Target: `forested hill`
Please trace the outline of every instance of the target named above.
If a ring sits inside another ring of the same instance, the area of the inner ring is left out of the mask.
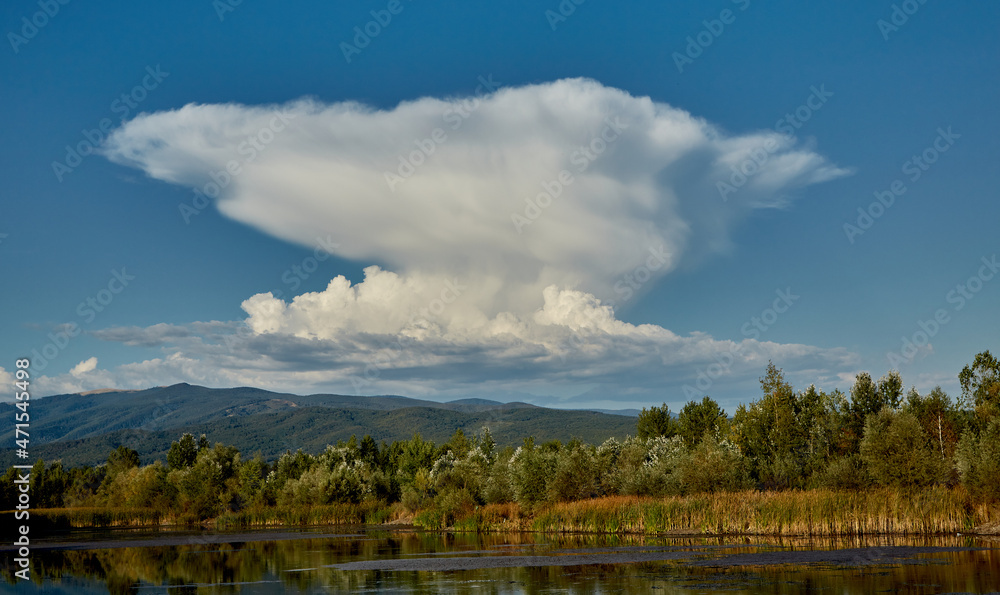
[[[502,403],[481,399],[466,399],[444,403],[394,396],[369,397],[322,394],[302,396],[250,388],[214,389],[186,384],[136,391],[113,391],[53,396],[31,401],[30,459],[61,460],[66,466],[101,463],[112,449],[123,444],[138,451],[144,462],[165,458],[166,449],[183,433],[206,434],[210,441],[234,445],[247,455],[260,451],[268,460],[289,449],[317,452],[335,441],[369,434],[378,441],[406,440],[418,432],[425,438],[442,444],[459,428],[472,435],[488,426],[499,445],[519,444],[524,437],[534,436],[537,441],[580,439],[596,444],[611,436],[623,437],[635,433],[635,417],[587,411],[552,410],[523,403]],[[0,415],[13,419],[13,404],[0,404]],[[0,461],[4,466],[16,463],[11,450],[5,450]],[[13,445],[13,428],[0,434],[0,440]]]

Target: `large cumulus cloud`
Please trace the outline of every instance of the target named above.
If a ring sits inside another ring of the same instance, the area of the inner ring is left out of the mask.
[[[218,194],[217,207],[223,214],[279,238],[311,247],[318,238],[333,238],[337,255],[370,265],[363,280],[333,279],[325,290],[283,300],[268,294],[249,295],[243,306],[247,331],[238,349],[221,352],[206,326],[107,330],[102,338],[145,345],[160,344],[168,351],[161,368],[208,360],[214,378],[224,369],[262,384],[297,373],[301,383],[322,386],[372,374],[405,392],[447,390],[482,382],[508,387],[541,381],[580,388],[608,382],[646,387],[692,377],[719,352],[738,344],[697,333],[684,338],[658,326],[629,324],[618,319],[613,306],[649,288],[683,263],[729,247],[729,230],[754,209],[791,205],[799,188],[847,173],[793,139],[768,131],[734,136],[683,110],[581,78],[513,88],[470,98],[423,98],[383,110],[349,102],[327,104],[304,100],[279,106],[191,105],[172,111],[141,115],[113,133],[103,151],[112,160],[141,169],[154,178]],[[811,369],[838,368],[853,358],[843,351],[741,340],[734,369],[762,368],[761,357],[798,359]],[[771,156],[737,193],[722,200],[716,183],[730,178],[731,168],[765,145]]]

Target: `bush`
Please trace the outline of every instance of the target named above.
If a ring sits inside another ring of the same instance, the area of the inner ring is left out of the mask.
[[[871,483],[859,455],[852,454],[831,460],[827,467],[816,474],[816,482],[821,486],[839,490],[861,490],[867,487]]]
[[[536,448],[531,440],[527,440],[525,446],[517,448],[511,460],[512,480],[514,491],[515,500],[523,506],[530,506],[545,500],[548,495],[549,482],[553,476],[556,466],[556,453],[550,449]]]
[[[942,473],[942,462],[940,456],[929,445],[928,437],[913,414],[906,412],[897,412],[887,407],[876,414],[869,416],[865,423],[864,436],[860,444],[861,458],[873,480],[881,486],[905,488],[928,485],[938,480]]]
[[[513,455],[512,451],[498,457],[488,471],[483,483],[481,495],[484,502],[488,504],[493,504],[513,502],[515,497],[510,460]]]
[[[974,496],[989,500],[1000,500],[1000,419],[994,418],[988,424],[982,434],[978,436],[971,430],[964,433],[957,447],[955,459],[962,483]]]
[[[739,491],[750,487],[750,479],[738,449],[726,440],[717,441],[711,433],[706,433],[699,445],[681,457],[678,468],[681,488],[686,493],[710,493],[718,491]]]
[[[569,445],[558,454],[555,463],[555,471],[549,483],[549,499],[553,501],[568,501],[591,498],[599,495],[598,488],[599,482],[597,466],[594,454],[590,449],[577,442]]]

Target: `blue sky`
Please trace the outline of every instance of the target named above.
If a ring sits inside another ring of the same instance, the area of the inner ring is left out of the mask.
[[[997,254],[998,118],[1000,8],[994,3],[770,2],[516,2],[496,11],[460,2],[281,3],[52,4],[16,0],[0,8],[6,44],[0,55],[4,87],[0,165],[1,376],[34,350],[56,355],[32,365],[42,394],[110,387],[131,388],[185,381],[212,386],[253,385],[292,392],[393,393],[442,399],[481,396],[566,407],[630,407],[666,402],[676,410],[695,393],[710,394],[728,408],[758,397],[757,380],[770,358],[797,384],[847,389],[856,372],[900,369],[905,384],[957,392],[956,373],[980,351],[997,347],[1000,286],[987,264]],[[509,221],[563,169],[576,176],[526,227]],[[181,209],[235,156],[241,172],[187,222]],[[421,145],[437,149],[395,188],[373,182]],[[605,132],[606,148],[581,170],[568,148],[590,143]],[[100,154],[66,158],[88,135],[102,144]],[[251,164],[238,147],[249,135],[264,143]],[[377,32],[358,53],[344,50],[366,26]],[[719,185],[756,158],[742,187]],[[896,182],[897,194],[886,209],[870,206]],[[903,337],[922,343],[923,326],[933,335],[920,349],[904,350]],[[496,94],[481,89],[483,79],[497,83]],[[625,129],[603,130],[618,115]],[[426,145],[436,127],[446,140]],[[647,260],[661,246],[669,260]],[[614,299],[614,316],[600,308]]]

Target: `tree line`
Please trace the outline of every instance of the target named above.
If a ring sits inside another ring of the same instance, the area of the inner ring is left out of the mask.
[[[723,491],[828,488],[859,491],[884,485],[912,490],[934,485],[952,486],[984,501],[1000,499],[1000,361],[986,350],[960,372],[961,397],[953,399],[938,387],[924,395],[912,388],[905,394],[901,376],[892,370],[875,382],[867,372],[858,375],[848,394],[822,391],[813,386],[797,392],[772,363],[760,380],[762,397],[739,407],[731,418],[711,397],[687,403],[675,416],[666,405],[644,409],[637,418],[636,435],[591,446],[580,441],[536,443],[530,436],[517,448],[498,448],[487,427],[475,437],[458,431],[441,446],[416,435],[410,440],[379,444],[369,436],[342,441],[317,454],[288,451],[271,464],[258,455],[244,459],[238,449],[185,434],[170,446],[166,459],[143,466],[136,451],[122,444],[101,465],[65,469],[60,462],[36,462],[31,473],[32,508],[88,507],[155,510],[174,520],[199,521],[227,513],[283,507],[303,508],[340,503],[378,503],[441,516],[445,523],[483,504],[515,502],[528,510],[543,504],[612,495],[664,496]],[[0,484],[4,502],[15,502],[13,467]]]

